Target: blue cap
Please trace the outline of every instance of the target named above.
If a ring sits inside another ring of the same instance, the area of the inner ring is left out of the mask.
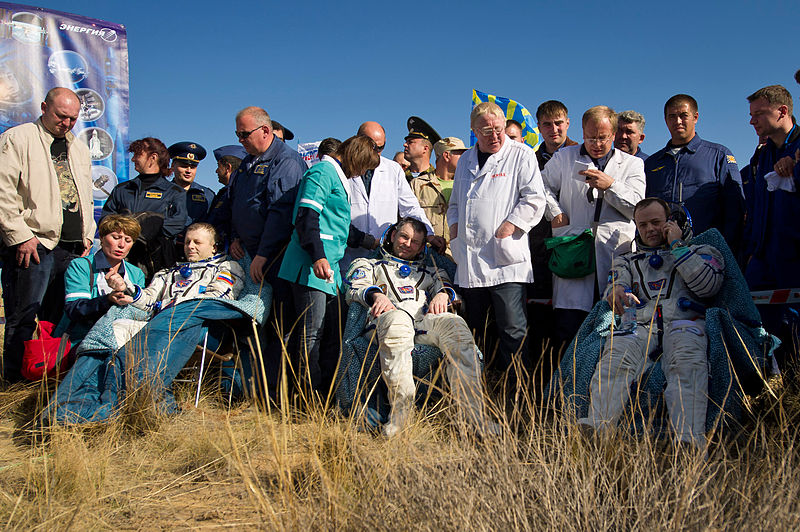
[[[187,141],[172,144],[168,149],[169,154],[171,159],[176,160],[185,161],[196,164],[205,158],[207,152],[200,144]]]
[[[220,158],[224,156],[232,156],[236,157],[240,159],[244,159],[247,155],[247,153],[243,147],[239,144],[235,145],[228,145],[217,148],[213,152],[215,159],[219,162]]]

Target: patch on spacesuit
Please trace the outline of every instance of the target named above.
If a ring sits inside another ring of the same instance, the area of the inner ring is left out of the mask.
[[[407,286],[402,286],[398,287],[398,291],[403,294],[413,294],[414,292],[414,287],[410,285],[405,285]]]
[[[386,294],[386,284],[379,284],[378,287],[382,293]]]
[[[217,279],[222,281],[232,286],[234,285],[234,281],[232,276],[227,272],[220,272],[217,277]]]
[[[192,282],[188,279],[180,279],[182,280],[177,280],[175,283],[176,287],[180,288],[184,288],[188,286]]]
[[[731,164],[736,164],[736,160],[734,156],[732,155],[727,155],[727,162]]]
[[[722,265],[717,261],[715,257],[709,254],[700,254],[701,258],[705,260],[707,262],[713,267],[717,269],[723,269]]]
[[[260,164],[255,167],[254,172],[256,174],[265,174],[267,169],[269,165],[267,164]]]
[[[366,272],[363,269],[359,268],[355,270],[354,271],[350,277],[351,280],[355,280],[363,278],[366,276]]]
[[[650,281],[647,283],[650,290],[655,290],[653,291],[661,290],[666,284],[666,278],[664,278],[654,281]]]
[[[617,270],[611,270],[609,273],[607,283],[609,284],[618,280],[619,274]]]
[[[639,284],[638,282],[634,282],[633,284],[632,282],[632,293],[638,297],[639,293]]]
[[[201,294],[206,292],[207,288],[206,286],[199,286],[198,289],[198,293],[200,293]]]
[[[146,199],[161,199],[163,194],[164,193],[160,192],[147,191],[145,195]]]

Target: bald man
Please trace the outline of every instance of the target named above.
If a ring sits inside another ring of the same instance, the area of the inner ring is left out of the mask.
[[[88,147],[71,133],[80,112],[80,101],[73,91],[65,88],[54,88],[48,92],[41,106],[42,115],[35,122],[22,124],[9,129],[0,136],[0,228],[5,246],[2,251],[2,283],[6,320],[3,359],[3,378],[10,383],[21,380],[21,367],[24,341],[31,339],[35,328],[35,317],[57,322],[63,312],[64,298],[64,272],[71,259],[88,254],[95,231],[91,177],[91,159]]]
[[[446,245],[443,239],[434,235],[432,227],[407,181],[403,170],[396,162],[381,156],[379,166],[373,171],[368,171],[364,176],[351,180],[351,226],[346,253],[339,267],[345,272],[353,259],[366,256],[377,246],[384,231],[398,220],[398,216],[416,218],[425,224],[428,234],[428,242],[444,251]],[[384,149],[386,141],[384,128],[377,122],[370,121],[362,123],[356,134],[369,136],[376,144],[380,152]]]

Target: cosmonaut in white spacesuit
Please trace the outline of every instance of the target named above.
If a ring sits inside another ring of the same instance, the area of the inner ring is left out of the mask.
[[[423,260],[426,227],[416,219],[404,218],[388,231],[377,258],[358,258],[350,265],[346,278],[348,303],[357,302],[370,309],[367,323],[376,327],[382,375],[387,386],[391,409],[390,420],[383,428],[383,434],[390,438],[405,428],[412,418],[415,392],[411,352],[416,343],[436,346],[444,353],[445,371],[454,401],[468,421],[482,434],[499,432],[498,426],[487,419],[484,410],[478,351],[470,331],[462,317],[447,311],[455,296],[445,270],[426,267]]]
[[[705,428],[708,386],[707,337],[705,332],[704,301],[718,293],[724,279],[724,259],[716,248],[706,245],[694,245],[685,241],[691,238],[690,225],[672,219],[670,205],[658,198],[646,198],[638,202],[634,210],[634,220],[637,227],[636,250],[619,256],[614,260],[604,296],[617,314],[622,314],[626,306],[636,305],[636,324],[632,332],[617,328],[607,340],[591,382],[591,401],[588,416],[578,421],[600,430],[609,430],[615,427],[630,397],[630,384],[639,377],[659,352],[663,350],[661,361],[667,384],[664,395],[671,426],[676,439],[702,447],[705,443]]]

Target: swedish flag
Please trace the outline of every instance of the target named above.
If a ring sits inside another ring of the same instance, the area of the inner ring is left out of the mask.
[[[534,118],[526,108],[515,101],[510,99],[481,92],[473,89],[472,96],[473,107],[480,103],[489,101],[497,104],[506,114],[506,118],[515,120],[523,126],[522,135],[525,143],[534,148],[537,147],[540,141],[538,128],[536,127]],[[473,132],[471,132],[470,140],[471,146],[474,145],[476,140]]]

